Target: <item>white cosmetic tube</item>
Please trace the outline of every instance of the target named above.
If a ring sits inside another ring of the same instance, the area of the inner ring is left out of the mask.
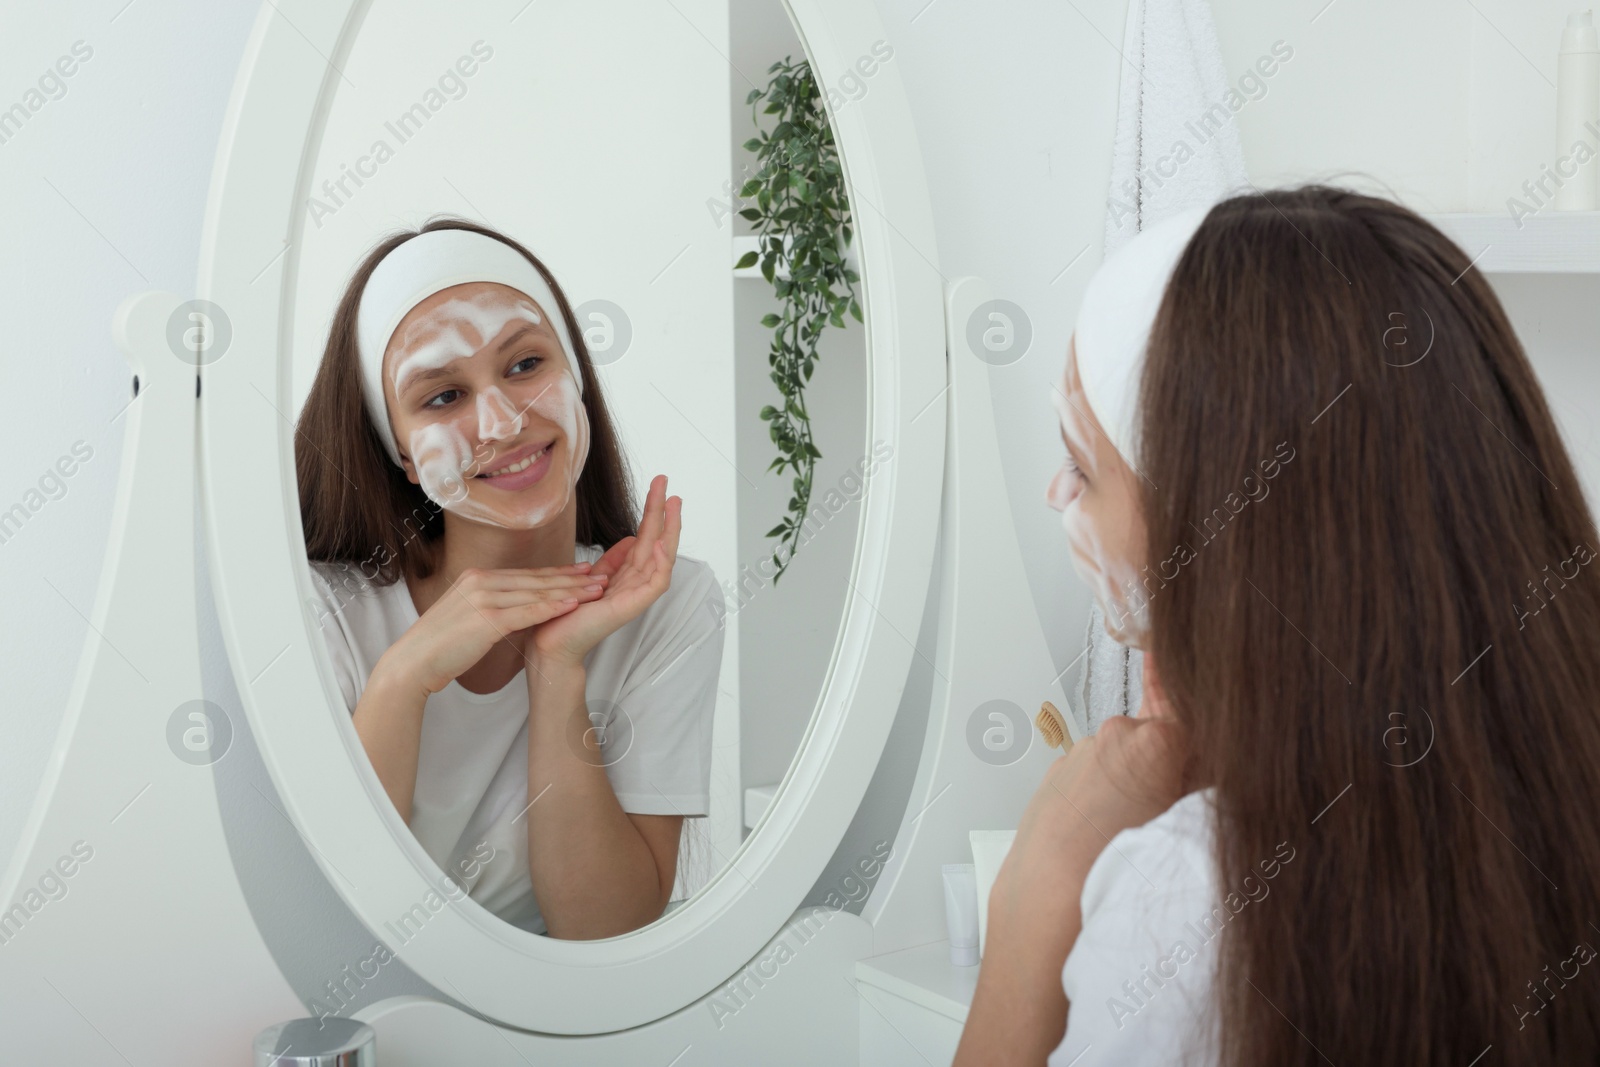
[[[969,830],[969,838],[974,861],[978,895],[979,945],[980,959],[983,953],[986,936],[987,905],[991,888],[1016,834],[1016,830]]]
[[[1573,150],[1581,144],[1594,150],[1596,133],[1600,128],[1600,40],[1591,11],[1569,13],[1562,36],[1557,68],[1557,173],[1567,179],[1559,184],[1554,197],[1556,209],[1562,211],[1590,211],[1600,208],[1600,189],[1597,185],[1597,169],[1600,163],[1592,154],[1582,163],[1572,162],[1573,176],[1561,174],[1561,163],[1577,154]]]
[[[976,875],[974,863],[960,864],[944,864],[942,868],[946,916],[952,965],[962,967],[976,966],[979,962],[978,933],[979,929]]]

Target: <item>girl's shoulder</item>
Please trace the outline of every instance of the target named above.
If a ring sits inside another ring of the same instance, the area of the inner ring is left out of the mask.
[[[361,566],[344,561],[308,560],[313,584],[325,598],[331,596],[346,600],[356,597],[377,598],[392,595],[396,586],[404,588],[403,581],[386,585],[377,583]]]
[[[348,562],[311,560],[309,564],[313,585],[318,595],[308,605],[315,623],[324,630],[335,624],[348,642],[374,646],[380,653],[414,621],[415,612],[407,586],[403,580],[381,585],[359,566]]]
[[[1150,822],[1115,835],[1092,866],[1081,895],[1082,927],[1062,970],[1062,988],[1070,1006],[1064,1039],[1048,1059],[1050,1067],[1077,1063],[1091,1047],[1100,1063],[1174,1063],[1193,1055],[1192,1063],[1215,1064],[1214,1045],[1208,1029],[1214,1017],[1210,999],[1216,956],[1214,941],[1231,912],[1217,909],[1217,882],[1211,852],[1216,817],[1211,789],[1188,794]]]
[[[703,632],[721,628],[726,611],[725,596],[709,564],[702,560],[679,554],[674,563],[670,586],[657,605],[665,615],[681,620],[694,619],[694,628]]]
[[[1147,895],[1207,900],[1215,887],[1213,840],[1215,829],[1214,790],[1206,789],[1190,792],[1150,822],[1118,833],[1090,870],[1083,889],[1082,904],[1085,916],[1103,906],[1128,905]]]

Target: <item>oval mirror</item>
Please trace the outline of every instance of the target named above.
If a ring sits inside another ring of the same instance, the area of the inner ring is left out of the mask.
[[[242,697],[274,784],[328,880],[357,916],[445,999],[511,1025],[553,1033],[600,1033],[654,1020],[714,988],[770,939],[815,881],[858,805],[894,715],[928,588],[943,458],[944,377],[939,279],[919,158],[892,54],[873,13],[848,2],[514,2],[459,8],[418,0],[269,5],[234,100],[208,221],[201,293],[229,320],[230,348],[202,370],[205,501],[221,615]],[[423,235],[514,241],[543,264],[542,289],[523,257],[491,279],[451,282],[436,253],[396,254],[393,238]],[[605,552],[635,529],[646,544],[659,526],[640,514],[656,475],[683,504],[675,561],[652,590],[646,553]],[[734,266],[781,228],[834,250],[809,266]],[[383,314],[376,334],[360,320],[368,277],[384,241]],[[555,568],[576,558],[606,572],[616,588],[581,593]],[[501,607],[549,615],[518,630]],[[361,401],[363,386],[386,391],[383,415]],[[545,611],[559,588],[582,602]]]

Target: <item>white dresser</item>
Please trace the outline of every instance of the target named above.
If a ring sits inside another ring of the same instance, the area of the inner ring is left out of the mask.
[[[952,1063],[977,981],[979,967],[958,967],[951,964],[948,942],[941,941],[858,961],[855,966],[856,986],[859,997],[860,1063],[863,1067],[945,1067]]]

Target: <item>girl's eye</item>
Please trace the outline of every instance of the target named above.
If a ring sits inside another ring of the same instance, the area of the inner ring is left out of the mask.
[[[536,355],[529,355],[521,359],[510,368],[509,373],[518,373],[535,369],[542,362],[542,358]]]
[[[426,401],[423,405],[424,408],[438,408],[446,406],[461,392],[455,389],[447,389]]]

